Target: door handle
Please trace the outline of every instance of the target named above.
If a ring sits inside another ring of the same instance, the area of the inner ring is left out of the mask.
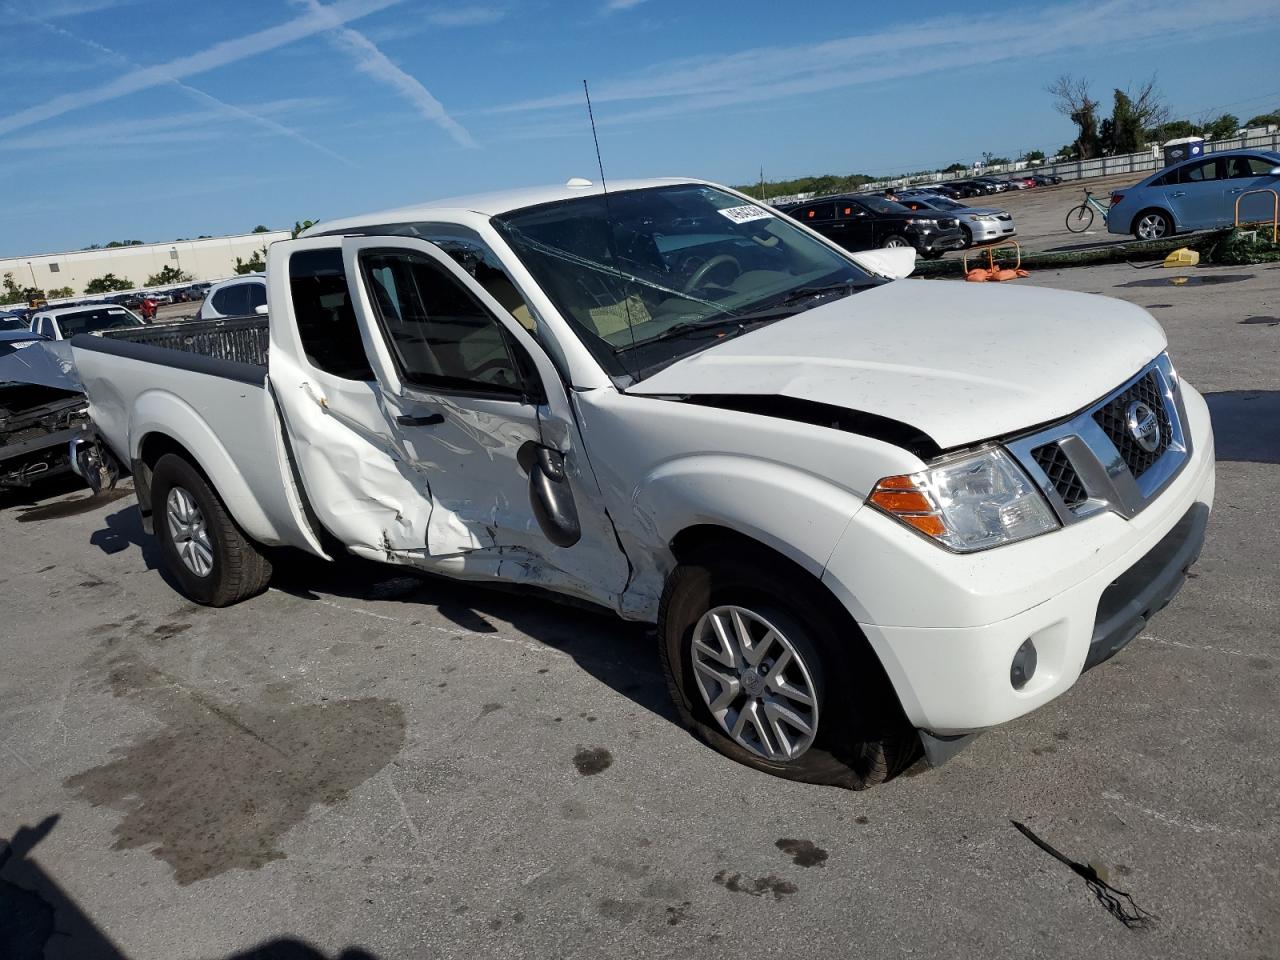
[[[1178,191],[1170,194],[1171,197],[1182,197],[1186,195],[1186,191]]]
[[[438,413],[431,413],[433,414],[416,416],[408,415],[400,415],[395,418],[398,425],[415,427],[435,425],[445,422],[442,414]]]
[[[1227,192],[1234,194],[1243,192],[1243,188],[1232,188]]]

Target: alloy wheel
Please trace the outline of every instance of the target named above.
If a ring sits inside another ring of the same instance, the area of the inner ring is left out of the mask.
[[[202,512],[191,494],[183,488],[175,486],[170,490],[166,499],[166,514],[169,532],[174,546],[185,567],[199,577],[206,577],[212,572],[214,563],[214,552]]]
[[[713,608],[703,615],[694,627],[691,650],[692,663],[699,692],[722,730],[739,746],[770,761],[789,761],[800,757],[812,744],[818,728],[819,705],[811,671],[797,647],[781,631],[763,617],[745,607],[730,605]]]
[[[1147,214],[1140,218],[1137,231],[1140,237],[1145,240],[1153,240],[1162,238],[1167,233],[1167,223],[1163,216],[1156,214]]]

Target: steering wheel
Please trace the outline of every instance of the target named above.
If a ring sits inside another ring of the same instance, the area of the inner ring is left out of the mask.
[[[683,287],[683,292],[688,293],[697,289],[703,284],[710,273],[719,267],[726,265],[732,266],[735,271],[735,279],[743,273],[740,264],[733,256],[726,254],[719,254],[712,257],[695,270],[693,274]]]

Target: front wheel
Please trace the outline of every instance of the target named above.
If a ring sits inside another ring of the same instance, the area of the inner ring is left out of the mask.
[[[1068,230],[1074,233],[1084,232],[1092,226],[1094,218],[1094,211],[1089,205],[1083,204],[1069,211],[1066,217],[1066,225]]]
[[[1156,240],[1165,238],[1174,232],[1174,227],[1172,221],[1167,214],[1157,210],[1151,210],[1142,212],[1134,223],[1133,232],[1136,239],[1141,240]]]
[[[270,562],[230,517],[219,497],[205,478],[189,461],[175,454],[166,454],[159,459],[153,469],[151,485],[153,519],[166,569],[183,594],[194,602],[215,607],[228,606],[262,592],[268,584],[272,571]]]
[[[885,249],[891,249],[908,247],[912,245],[903,237],[899,235],[891,235],[882,242],[881,247]]]
[[[740,550],[734,558],[707,557],[679,566],[668,579],[659,616],[660,654],[671,695],[683,723],[710,746],[740,763],[785,779],[862,789],[889,779],[916,759],[919,744],[876,657],[826,590],[801,572],[779,574],[777,557]]]

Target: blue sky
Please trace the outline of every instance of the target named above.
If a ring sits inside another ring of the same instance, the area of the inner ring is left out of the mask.
[[[1154,73],[1175,115],[1198,117],[1228,110],[1244,118],[1280,106],[1280,81],[1270,69],[1280,37],[1278,0],[1218,0],[1190,5],[1118,0],[975,6],[992,13],[960,14],[954,2],[881,3],[809,0],[786,5],[759,0],[270,0],[0,0],[0,256],[59,251],[117,239],[165,240],[337,217],[426,199],[597,174],[580,84],[590,80],[607,176],[691,175],[728,183],[775,178],[827,172],[891,173],[1035,148],[1051,151],[1074,137],[1071,124],[1053,111],[1043,85],[1066,70],[1090,77],[1099,100]]]

